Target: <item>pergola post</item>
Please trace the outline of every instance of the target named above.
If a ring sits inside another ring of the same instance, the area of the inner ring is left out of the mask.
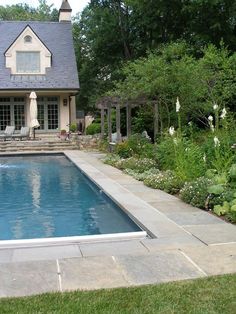
[[[121,136],[120,121],[120,104],[117,104],[116,107],[116,128],[117,138],[117,142],[120,142],[121,140]]]
[[[159,120],[158,107],[158,103],[159,102],[155,101],[154,106],[154,142],[158,141],[157,140],[157,137],[159,129]]]
[[[126,121],[127,133],[127,137],[130,137],[131,135],[131,109],[132,111],[131,106],[130,107],[128,103],[126,106]]]
[[[101,139],[104,139],[105,129],[104,117],[105,113],[104,107],[102,105],[101,110]]]
[[[110,144],[112,141],[112,128],[111,113],[111,107],[112,106],[108,105],[108,116],[107,114],[108,120],[108,140]]]

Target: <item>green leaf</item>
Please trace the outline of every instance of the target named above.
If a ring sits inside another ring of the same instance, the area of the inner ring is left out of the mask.
[[[220,185],[213,185],[209,186],[207,190],[210,194],[219,195],[224,191],[224,188]]]

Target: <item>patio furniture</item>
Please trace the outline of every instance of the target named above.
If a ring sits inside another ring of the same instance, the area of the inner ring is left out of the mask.
[[[6,126],[5,130],[3,134],[0,134],[0,139],[3,139],[5,142],[7,138],[10,138],[11,139],[15,130],[15,126]]]
[[[12,135],[12,139],[18,139],[22,140],[23,139],[29,139],[30,132],[30,128],[28,127],[21,127],[20,133],[18,134],[14,134]]]

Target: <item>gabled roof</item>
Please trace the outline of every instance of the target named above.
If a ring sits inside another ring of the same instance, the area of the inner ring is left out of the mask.
[[[0,42],[0,90],[18,90],[22,89],[26,90],[53,89],[79,90],[79,85],[76,61],[73,42],[72,31],[72,27],[71,23],[49,22],[24,22],[18,21],[14,22],[8,21],[0,21],[0,34],[2,34]],[[47,69],[45,77],[39,80],[37,76],[33,77],[32,76],[12,77],[9,69],[5,67],[5,58],[4,53],[12,44],[27,26],[27,24],[38,37],[39,37],[42,42],[52,54],[52,67]]]
[[[4,54],[5,55],[11,48],[21,35],[23,33],[24,33],[25,30],[29,28],[35,35],[41,43],[48,51],[51,55],[52,54],[50,50],[48,48],[42,41],[39,37],[30,26],[28,23],[24,28],[20,34],[18,34],[18,35],[8,48],[6,50]]]

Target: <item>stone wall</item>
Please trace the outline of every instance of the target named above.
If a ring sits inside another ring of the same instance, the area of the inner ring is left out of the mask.
[[[84,149],[94,149],[98,148],[100,141],[100,134],[95,134],[97,135],[78,135],[77,141],[79,148],[79,149],[83,150]]]

